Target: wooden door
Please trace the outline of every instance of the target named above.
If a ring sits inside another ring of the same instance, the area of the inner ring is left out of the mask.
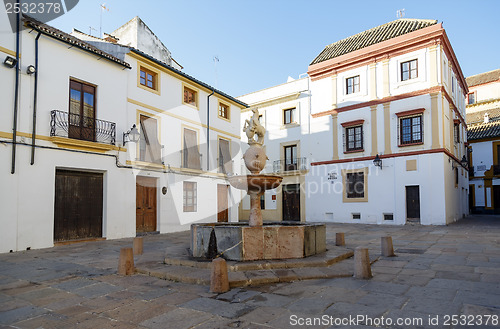
[[[80,172],[74,171],[56,170],[55,183],[55,206],[54,227],[54,241],[61,241],[94,238],[102,237],[103,214],[103,174],[97,173]]]
[[[218,184],[217,187],[217,203],[218,207],[217,222],[228,222],[229,218],[228,217],[228,190],[229,186],[228,185]]]
[[[410,222],[420,222],[420,213],[419,190],[419,186],[406,186],[406,199],[407,221]]]
[[[137,176],[136,179],[136,233],[152,232],[156,232],[157,214],[156,203],[157,197],[156,178]]]
[[[495,215],[500,213],[500,185],[493,185],[493,205]]]
[[[282,203],[283,221],[300,221],[300,184],[289,184],[283,186],[282,191],[283,199]]]

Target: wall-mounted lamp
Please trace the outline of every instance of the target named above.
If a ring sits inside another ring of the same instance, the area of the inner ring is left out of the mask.
[[[137,129],[136,126],[136,124],[133,124],[132,128],[128,131],[123,133],[123,147],[127,142],[131,142],[135,143],[139,140],[140,134]],[[125,139],[127,138],[128,140]]]
[[[460,163],[462,167],[467,168],[468,164],[468,162],[465,156],[466,155],[464,155],[461,160]],[[458,161],[452,161],[452,169],[454,169],[458,167]]]
[[[374,165],[380,167],[381,170],[382,168],[382,160],[379,156],[379,155],[378,153],[373,161]]]
[[[34,65],[29,65],[26,70],[26,73],[29,75],[31,75],[35,73],[36,71],[36,69]]]
[[[7,56],[4,61],[3,64],[9,68],[13,68],[17,63],[17,59],[14,58],[10,56]]]

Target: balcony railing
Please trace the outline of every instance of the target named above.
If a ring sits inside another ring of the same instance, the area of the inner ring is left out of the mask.
[[[273,172],[284,172],[288,171],[305,170],[307,169],[307,159],[304,157],[300,158],[276,160],[273,163]]]
[[[113,145],[115,145],[116,139],[116,124],[112,122],[96,119],[92,117],[83,117],[78,114],[69,114],[65,112],[57,110],[51,110],[51,127],[50,136],[54,136],[78,139]]]

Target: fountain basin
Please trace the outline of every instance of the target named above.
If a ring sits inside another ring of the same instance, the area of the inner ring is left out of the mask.
[[[263,192],[266,190],[277,188],[280,185],[283,178],[281,176],[260,174],[251,174],[245,175],[232,176],[228,178],[229,183],[234,187],[238,189],[243,190],[250,192]]]
[[[212,228],[215,232],[218,252],[223,252],[222,257],[228,260],[243,261],[300,258],[309,256],[326,251],[326,224],[286,222],[270,222],[260,226],[249,226],[245,223],[204,223],[191,225],[191,256],[204,259],[207,253]]]

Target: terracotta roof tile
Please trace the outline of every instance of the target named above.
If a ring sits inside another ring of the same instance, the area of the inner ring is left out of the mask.
[[[466,81],[469,87],[470,87],[494,81],[500,80],[500,69],[496,69],[498,70],[495,70],[479,74],[471,76],[466,78]]]
[[[393,21],[346,38],[326,46],[324,50],[312,61],[310,65],[316,64],[369,46],[412,32],[433,25],[437,24],[437,20],[407,19],[400,19]]]
[[[487,123],[482,123],[474,125],[469,126],[467,130],[467,140],[469,141],[487,138],[500,137],[500,120],[495,121],[491,121]]]

